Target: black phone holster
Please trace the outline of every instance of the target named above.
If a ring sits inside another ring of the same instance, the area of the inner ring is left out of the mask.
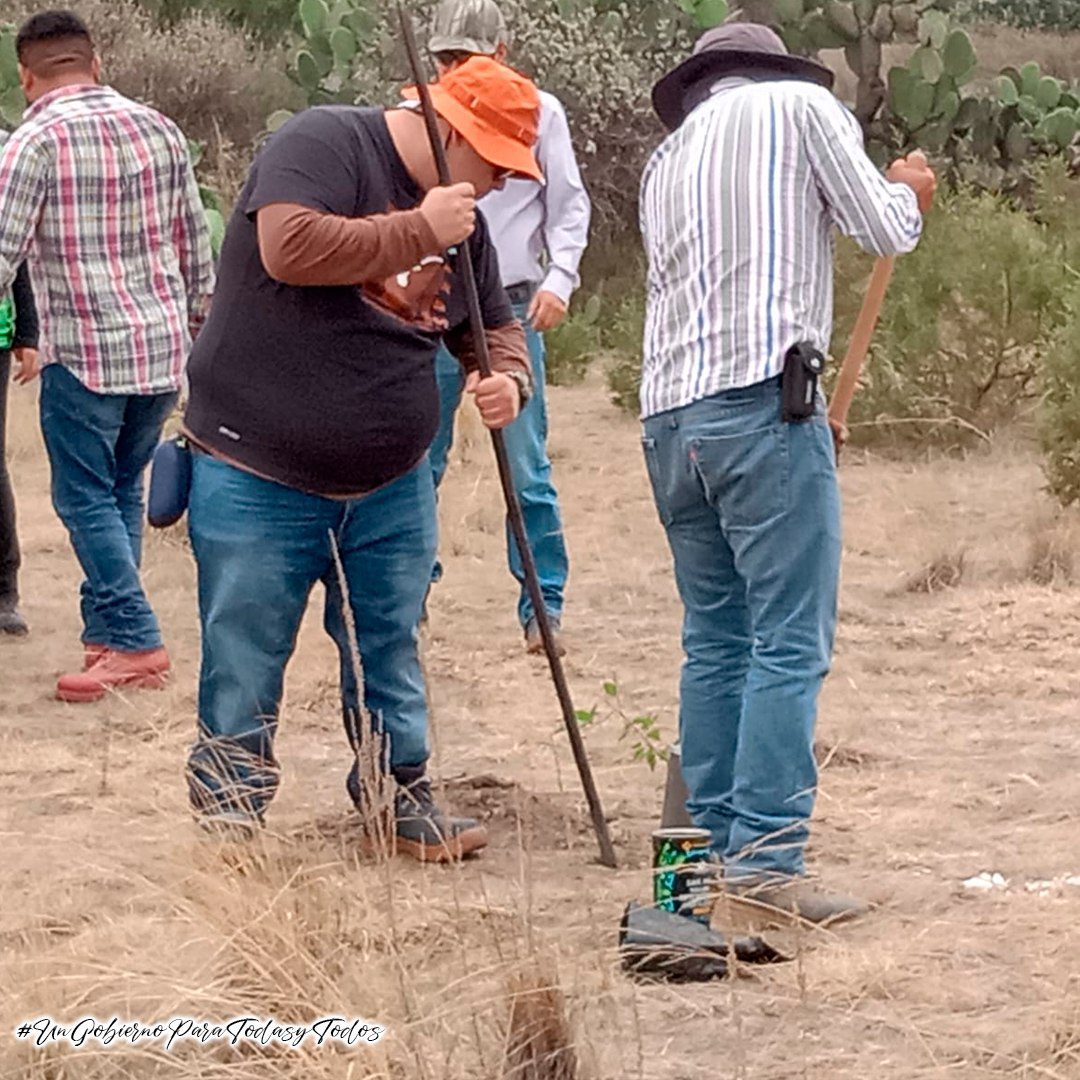
[[[821,351],[809,342],[800,342],[791,347],[785,355],[781,386],[781,399],[782,419],[785,423],[805,421],[813,416],[816,406],[817,391],[819,380],[824,370],[825,359]]]

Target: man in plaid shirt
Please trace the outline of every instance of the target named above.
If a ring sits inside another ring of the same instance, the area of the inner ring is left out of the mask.
[[[178,395],[187,354],[206,313],[214,281],[209,236],[184,137],[169,119],[100,85],[100,63],[85,23],[70,12],[52,11],[33,16],[16,37],[21,82],[30,106],[22,123],[0,154],[0,295],[8,289],[20,262],[28,257],[41,325],[41,425],[51,465],[53,503],[69,534],[86,578],[82,587],[84,670],[61,678],[56,692],[63,701],[97,701],[112,687],[161,686],[170,667],[158,624],[140,583],[143,474]]]

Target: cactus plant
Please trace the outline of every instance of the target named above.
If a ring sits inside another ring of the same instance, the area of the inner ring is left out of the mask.
[[[1000,182],[1036,153],[1058,153],[1080,144],[1080,88],[1044,74],[1036,62],[1005,69],[990,95],[965,92],[977,68],[975,49],[967,33],[950,22],[951,0],[822,0],[736,0],[747,16],[778,25],[790,50],[810,55],[821,49],[843,47],[848,65],[858,79],[854,112],[866,131],[870,153],[879,162],[916,146],[937,154],[947,154],[959,174]],[[906,64],[893,67],[882,80],[883,45],[907,41],[917,46]]]
[[[374,0],[334,0],[332,5],[325,0],[298,0],[298,14],[302,40],[293,52],[288,74],[302,89],[310,104],[337,102],[353,103],[357,97],[355,78],[358,62],[365,52],[376,45],[381,19]],[[268,127],[279,126],[288,116],[276,113]]]

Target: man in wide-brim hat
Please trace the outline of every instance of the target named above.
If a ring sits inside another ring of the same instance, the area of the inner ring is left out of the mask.
[[[830,662],[836,622],[841,530],[834,441],[812,370],[831,338],[834,226],[880,257],[914,249],[936,182],[921,154],[893,164],[884,178],[865,154],[860,126],[831,93],[832,73],[811,60],[791,56],[773,30],[751,23],[730,23],[704,33],[692,56],[659,82],[652,93],[656,111],[672,132],[649,161],[641,185],[642,226],[649,262],[642,391],[645,453],[657,507],[674,557],[676,578],[685,610],[680,714],[681,760],[694,824],[709,829],[728,892],[823,924],[858,915],[864,906],[854,899],[821,891],[805,877],[804,852],[817,781],[813,746],[818,694]],[[805,409],[781,406],[785,370]]]

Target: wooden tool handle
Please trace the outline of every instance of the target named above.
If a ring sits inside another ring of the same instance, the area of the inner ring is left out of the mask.
[[[878,258],[875,263],[867,294],[854,328],[848,350],[843,361],[829,408],[829,418],[835,425],[844,426],[856,391],[875,328],[879,319],[884,299],[895,266],[895,256]]]

